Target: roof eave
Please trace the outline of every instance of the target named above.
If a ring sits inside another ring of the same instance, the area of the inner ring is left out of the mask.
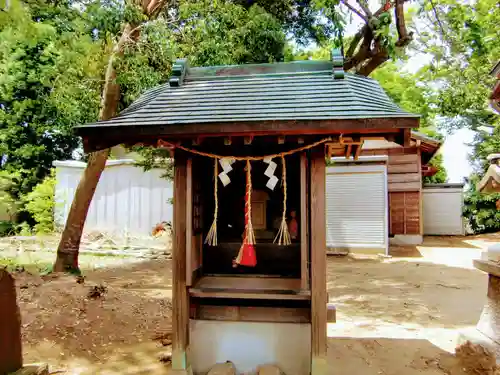
[[[419,127],[419,118],[411,117],[403,117],[400,118],[337,119],[331,120],[294,120],[252,121],[240,122],[236,128],[232,122],[216,123],[175,124],[169,125],[115,126],[107,126],[102,123],[98,126],[82,126],[75,129],[76,134],[83,138],[84,152],[92,152],[122,144],[144,143],[163,138],[180,139],[188,139],[196,137],[210,137],[254,135],[258,136],[269,135],[310,135],[335,134],[398,133],[403,129],[410,129]]]

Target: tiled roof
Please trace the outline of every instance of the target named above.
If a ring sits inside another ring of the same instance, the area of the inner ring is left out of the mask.
[[[198,68],[190,68],[182,63],[177,64],[170,82],[151,89],[145,93],[129,107],[111,120],[78,126],[84,128],[106,126],[162,126],[180,124],[265,121],[270,120],[328,120],[382,118],[416,118],[420,116],[405,112],[394,103],[375,80],[366,77],[340,72],[332,61],[303,61],[287,63],[259,64]]]

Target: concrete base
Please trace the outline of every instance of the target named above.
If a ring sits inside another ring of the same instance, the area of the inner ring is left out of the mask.
[[[395,236],[389,239],[389,241],[390,245],[399,246],[408,246],[421,245],[423,242],[423,236],[421,235],[395,235]]]
[[[259,365],[270,364],[276,364],[286,375],[303,375],[311,373],[311,325],[300,323],[243,322],[198,320],[190,320],[190,359],[194,374],[206,374],[215,363],[223,363],[230,360],[234,364],[238,373],[255,374]]]

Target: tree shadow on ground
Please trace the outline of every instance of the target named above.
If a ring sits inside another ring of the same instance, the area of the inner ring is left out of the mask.
[[[328,355],[329,375],[359,374],[366,375],[420,375],[424,374],[433,375],[443,374],[452,375],[466,375],[457,358],[453,355],[432,344],[428,340],[414,339],[362,338],[330,338],[328,342]]]
[[[86,280],[84,286],[78,286],[74,278],[62,278],[44,281],[31,277],[19,280],[18,293],[23,321],[23,340],[26,362],[47,362],[57,368],[71,368],[71,374],[157,374],[168,373],[168,367],[158,361],[158,355],[167,351],[151,339],[156,333],[169,331],[171,323],[171,260],[150,260],[134,264],[126,264],[111,268],[93,270],[85,273]],[[444,374],[439,369],[451,356],[426,340],[393,339],[356,339],[341,327],[344,322],[372,325],[360,330],[361,336],[366,336],[374,326],[386,324],[394,326],[412,325],[413,330],[423,330],[434,327],[452,330],[477,323],[486,295],[487,275],[473,269],[454,267],[412,259],[380,260],[330,257],[327,264],[329,300],[337,306],[339,324],[333,325],[330,336],[351,337],[329,339],[332,374],[398,374],[413,375],[413,366],[427,366],[429,374]],[[103,283],[108,289],[103,299],[89,300],[84,298],[88,285]],[[400,355],[402,364],[396,363],[394,372],[388,364]],[[370,349],[370,345],[376,347],[382,344],[379,350]],[[383,361],[378,365],[373,356]],[[461,372],[448,372],[453,375],[461,375]]]
[[[461,326],[476,325],[486,297],[487,276],[480,271],[425,262],[393,261],[389,262],[379,261],[368,262],[350,258],[333,258],[328,261],[327,272],[329,301],[335,304],[339,317],[350,321],[359,320],[400,324],[407,323],[428,327],[455,328]]]
[[[102,374],[106,373],[121,374],[157,373],[165,367],[157,357],[167,349],[153,340],[156,335],[171,332],[171,263],[167,260],[151,260],[134,264],[125,264],[112,268],[101,269],[85,272],[85,282],[79,284],[73,276],[56,276],[44,278],[24,273],[16,275],[16,283],[23,327],[23,347],[25,363],[34,362],[46,362],[56,367],[71,368],[70,373]],[[94,286],[104,285],[105,289],[101,296],[93,298],[89,297],[89,290]],[[74,367],[83,369],[92,368],[87,372],[73,371]],[[102,366],[112,372],[94,371]],[[114,363],[118,367],[113,370]]]

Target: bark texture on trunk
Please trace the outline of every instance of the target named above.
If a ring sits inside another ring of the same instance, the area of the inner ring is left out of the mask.
[[[99,180],[109,154],[109,149],[97,152],[91,154],[76,191],[67,219],[65,227],[61,237],[57,252],[57,257],[53,268],[54,272],[79,272],[78,257],[81,238],[87,214]]]
[[[101,175],[105,167],[106,161],[110,153],[110,149],[105,149],[91,154],[75,194],[58,247],[56,261],[53,268],[53,272],[80,272],[78,263],[79,249],[82,234],[85,222],[91,202]],[[124,27],[120,38],[114,47],[108,62],[105,77],[99,120],[106,120],[114,117],[117,113],[120,96],[120,87],[116,83],[117,73],[114,66],[117,58],[123,54],[124,48],[127,43],[134,43],[138,40],[140,33],[139,25],[135,25],[128,23]],[[143,12],[151,19],[156,16],[165,4],[164,0],[142,0]]]

